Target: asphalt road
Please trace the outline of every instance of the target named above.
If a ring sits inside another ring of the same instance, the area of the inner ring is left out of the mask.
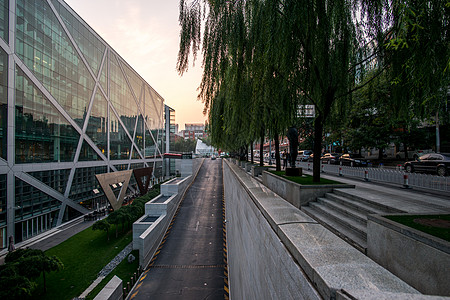
[[[173,225],[163,242],[161,250],[157,255],[150,267],[145,271],[135,289],[131,291],[130,299],[223,299],[227,295],[224,286],[226,282],[226,265],[224,261],[224,255],[223,206],[223,188],[222,163],[221,159],[214,160],[206,159],[198,174],[196,179],[187,191],[174,220]]]

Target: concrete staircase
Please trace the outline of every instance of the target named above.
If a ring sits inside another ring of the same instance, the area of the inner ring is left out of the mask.
[[[303,211],[356,248],[366,254],[367,252],[367,216],[370,214],[377,214],[396,213],[403,212],[398,210],[354,194],[348,189],[335,189],[334,191],[325,195],[325,197],[320,197],[315,201],[310,203],[306,206],[301,207],[302,212]]]

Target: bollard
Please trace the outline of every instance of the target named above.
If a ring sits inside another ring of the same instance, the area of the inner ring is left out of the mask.
[[[310,170],[310,163],[308,163],[308,165],[307,170]]]
[[[131,287],[134,286],[134,277],[132,277],[134,276],[130,277]]]
[[[130,282],[127,282],[127,292],[130,292],[131,290]]]
[[[340,165],[339,170],[339,176],[343,176],[342,172],[342,168]]]
[[[127,289],[125,286],[123,289],[123,299],[125,299],[128,294]]]
[[[137,274],[135,271],[134,276],[134,282],[138,281],[137,280]]]
[[[403,187],[406,188],[410,188],[409,184],[408,175],[406,174],[404,174],[404,180]]]
[[[324,173],[325,172],[324,169],[324,164],[321,164],[321,172]]]
[[[364,173],[364,179],[365,181],[369,181],[368,174],[368,170],[365,170]]]

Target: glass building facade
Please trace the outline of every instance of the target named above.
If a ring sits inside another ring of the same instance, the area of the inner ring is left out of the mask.
[[[8,237],[13,236],[16,244],[99,207],[106,204],[106,198],[96,178],[97,174],[149,167],[159,171],[162,167],[164,124],[164,99],[147,83],[93,30],[62,0],[0,0],[0,249],[7,247]],[[127,193],[136,193],[136,181],[131,178]]]

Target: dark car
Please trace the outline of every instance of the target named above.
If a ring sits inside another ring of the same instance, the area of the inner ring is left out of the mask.
[[[347,153],[348,154],[344,154],[339,158],[340,164],[341,165],[347,165],[353,167],[366,167],[368,163],[369,162],[360,155],[359,154]]]
[[[405,167],[406,172],[423,172],[436,173],[440,176],[444,176],[449,174],[450,166],[450,153],[430,153],[424,155],[420,157],[415,161],[409,161],[404,164],[404,169]]]
[[[325,153],[321,158],[322,163],[333,164],[339,164],[339,160],[340,154],[336,153]]]

